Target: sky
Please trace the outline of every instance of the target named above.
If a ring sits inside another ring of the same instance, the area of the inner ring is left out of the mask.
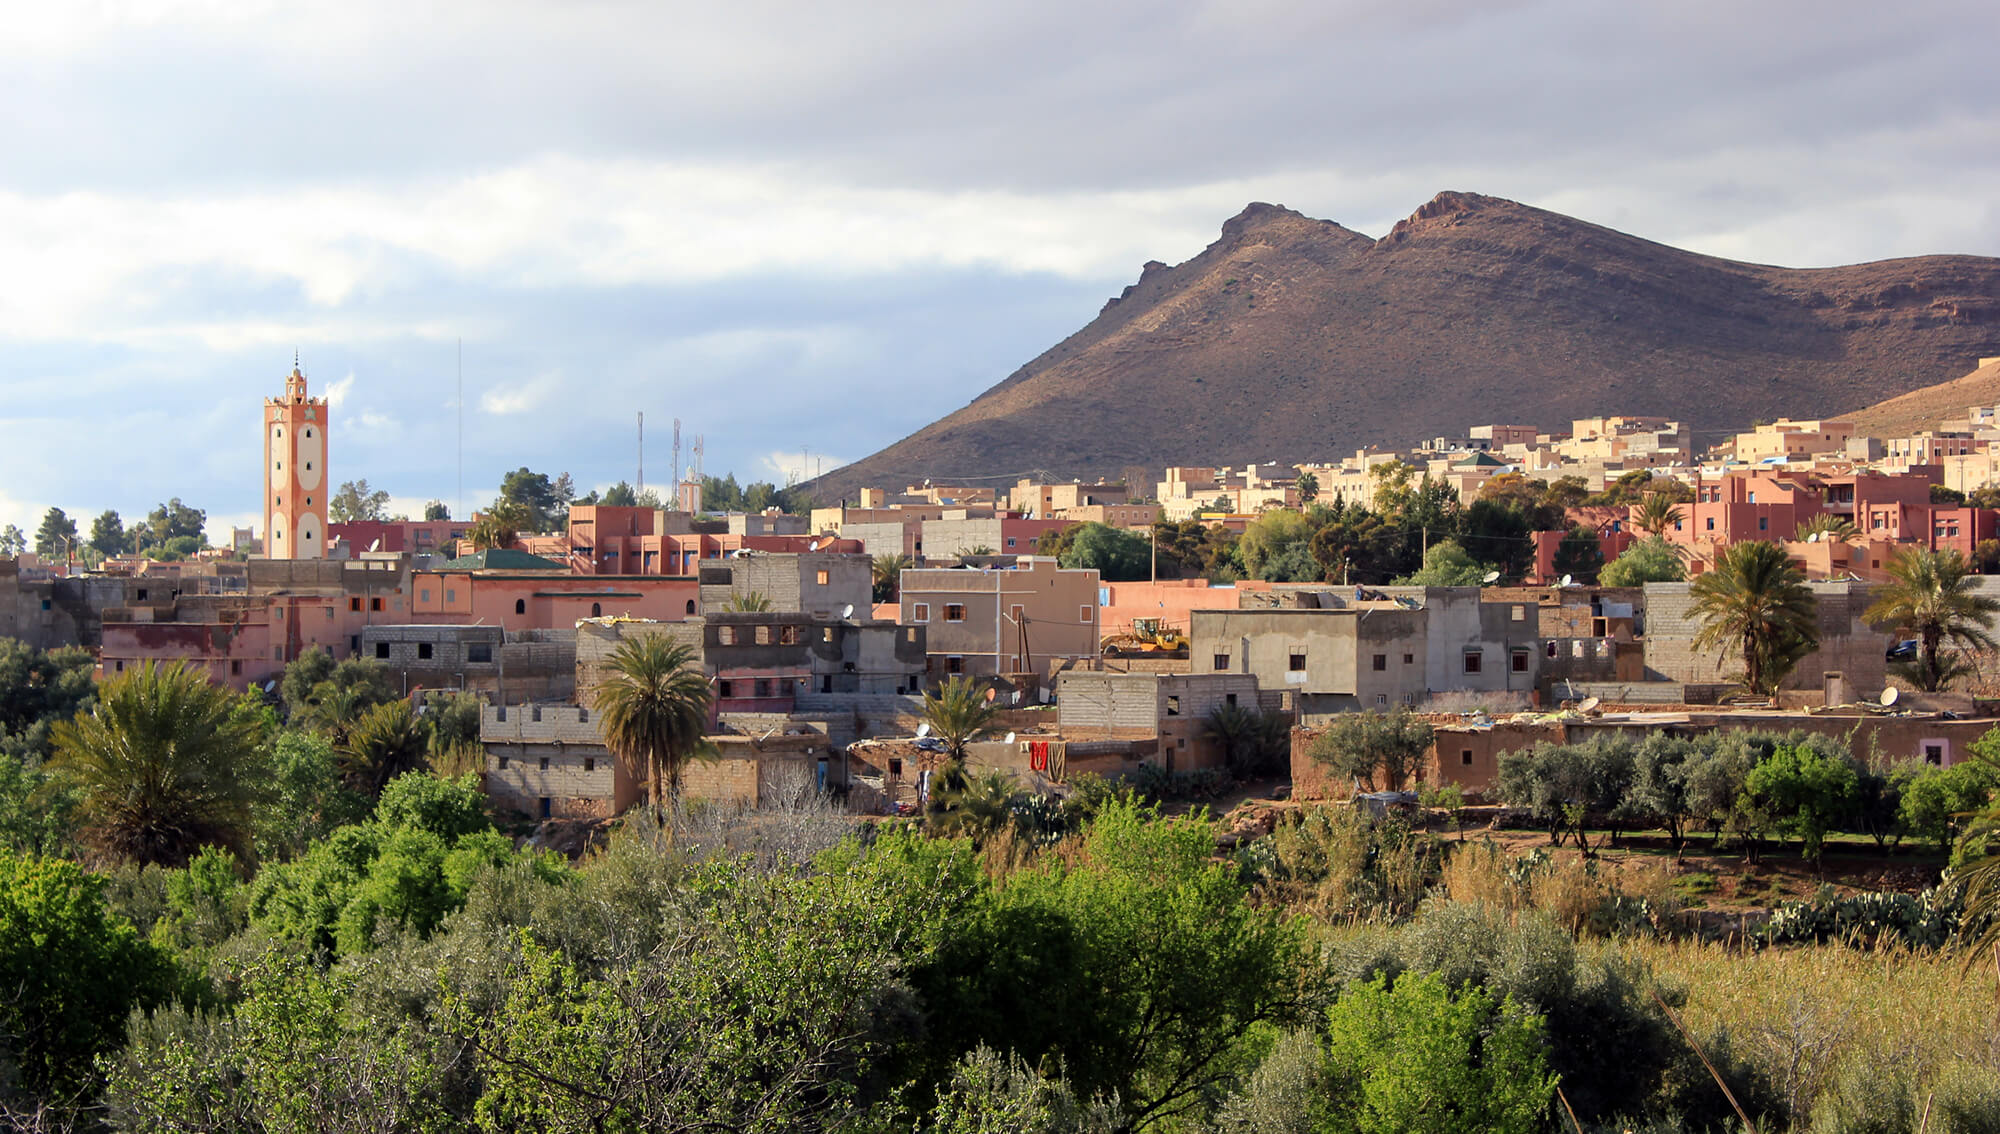
[[[1151,260],[1184,261],[1250,200],[1273,201],[1375,236],[1445,188],[1508,197],[1700,252],[1802,268],[1941,252],[2000,254],[2000,69],[1990,64],[2000,5],[1966,2],[1306,2],[794,2],[342,3],[76,0],[11,10],[0,50],[0,517],[32,534],[48,506],[87,521],[109,507],[131,520],[171,496],[208,510],[212,537],[254,520],[261,488],[260,406],[299,359],[315,391],[331,396],[330,478],[366,480],[414,515],[433,497],[464,513],[489,501],[507,469],[568,472],[584,491],[636,477],[641,412],[648,484],[668,480],[672,421],[704,441],[705,471],[780,482],[867,455],[959,407],[1091,318]]]

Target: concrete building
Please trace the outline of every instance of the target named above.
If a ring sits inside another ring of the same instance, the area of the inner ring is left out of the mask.
[[[416,571],[411,576],[410,622],[484,623],[512,630],[568,628],[581,619],[613,615],[664,620],[686,618],[698,612],[699,586],[692,577],[576,575],[560,569],[540,570],[507,566],[533,561],[514,551],[488,552],[479,562],[497,564],[490,567],[449,567]]]
[[[316,559],[324,556],[327,531],[328,400],[309,396],[306,378],[297,365],[287,378],[283,397],[265,399],[264,491],[262,507],[267,518],[265,545],[267,557],[274,559]]]
[[[1136,741],[1139,755],[1149,754],[1167,772],[1225,766],[1227,754],[1203,727],[1210,714],[1223,705],[1260,709],[1258,682],[1254,675],[1235,673],[1168,674],[1068,671],[1059,676],[1057,688],[1058,730],[1068,742]]]
[[[1780,686],[1784,690],[1813,692],[1829,704],[1843,704],[1877,696],[1886,683],[1886,653],[1893,637],[1868,625],[1861,616],[1871,601],[1873,587],[1868,584],[1839,581],[1809,582],[1816,601],[1821,642],[1818,649],[1801,660]],[[1645,586],[1645,659],[1647,676],[1656,680],[1685,683],[1728,683],[1741,673],[1741,655],[1726,648],[1697,649],[1693,642],[1702,625],[1693,612],[1692,584],[1684,583],[1650,583]]]
[[[574,701],[576,656],[574,628],[508,630],[494,625],[409,624],[367,626],[361,631],[359,657],[379,662],[390,670],[391,681],[406,695],[415,690],[467,690],[487,695],[495,703]]]
[[[1263,689],[1288,691],[1303,722],[1342,712],[1415,706],[1440,693],[1492,694],[1526,703],[1535,692],[1539,667],[1539,614],[1531,604],[1483,602],[1478,588],[1390,587],[1364,591],[1365,597],[1351,598],[1331,592],[1301,591],[1284,597],[1290,607],[1191,612],[1193,672],[1254,674]]]
[[[1124,505],[1131,501],[1132,491],[1126,484],[1100,481],[1092,484],[1075,483],[1039,483],[1023,477],[1009,493],[1008,503],[1012,509],[1025,515],[1040,518],[1053,518],[1066,510],[1095,505]]]
[[[643,785],[606,748],[591,709],[565,705],[503,705],[482,706],[480,736],[486,751],[485,790],[497,805],[533,818],[609,818],[642,799]]]
[[[1060,569],[1052,558],[1028,557],[1011,569],[908,569],[901,574],[899,623],[926,628],[930,678],[938,682],[952,675],[1043,672],[1060,663],[1098,656],[1100,647],[1099,578],[1097,571]]]
[[[699,611],[704,614],[724,612],[734,601],[756,595],[768,601],[773,612],[800,612],[822,618],[844,618],[871,610],[873,587],[872,562],[866,554],[841,552],[767,553],[746,551],[719,561],[705,562],[698,569]]]

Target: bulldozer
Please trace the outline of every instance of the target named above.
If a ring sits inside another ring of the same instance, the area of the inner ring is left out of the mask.
[[[1167,624],[1163,618],[1133,618],[1131,631],[1115,633],[1104,637],[1101,643],[1102,652],[1109,656],[1157,656],[1186,658],[1190,641],[1184,632]]]

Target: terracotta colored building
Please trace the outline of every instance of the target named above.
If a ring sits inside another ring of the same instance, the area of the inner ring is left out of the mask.
[[[287,378],[283,397],[265,399],[265,445],[263,510],[267,518],[265,555],[274,559],[316,559],[324,556],[327,536],[327,447],[328,407],[326,399],[310,397],[305,376],[297,366]]]

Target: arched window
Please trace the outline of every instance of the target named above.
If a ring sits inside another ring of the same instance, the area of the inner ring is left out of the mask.
[[[693,616],[696,612],[696,603],[693,599],[686,601],[686,613]]]
[[[602,613],[601,603],[593,603],[591,610],[591,617],[600,617]]]
[[[517,599],[515,606],[515,614],[525,614],[525,599]]]

